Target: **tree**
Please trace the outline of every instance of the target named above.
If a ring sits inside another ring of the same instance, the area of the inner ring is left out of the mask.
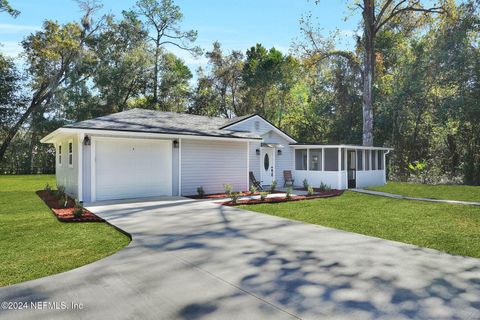
[[[197,31],[193,30],[185,31],[181,30],[179,24],[183,17],[179,7],[171,0],[140,0],[136,4],[136,13],[146,19],[147,24],[153,31],[149,38],[154,43],[154,63],[152,88],[153,92],[153,103],[156,104],[159,102],[158,95],[158,87],[160,71],[160,61],[162,54],[162,47],[166,45],[170,45],[195,54],[201,54],[201,48],[191,45],[197,39]]]
[[[444,13],[444,6],[434,6],[426,9],[422,4],[420,0],[385,0],[381,1],[379,6],[375,6],[375,0],[362,0],[362,3],[357,2],[357,6],[362,10],[363,26],[363,37],[362,42],[364,51],[363,54],[363,91],[362,98],[363,120],[363,133],[362,137],[363,145],[368,146],[373,146],[373,89],[375,61],[375,40],[378,33],[385,25],[394,19],[409,12],[417,12],[425,14],[440,13]]]
[[[88,53],[85,49],[87,40],[89,40],[97,28],[90,23],[91,16],[98,7],[87,6],[81,23],[68,23],[62,26],[52,21],[45,21],[42,30],[28,36],[22,43],[25,53],[26,61],[31,78],[32,95],[27,108],[15,123],[8,131],[0,147],[0,161],[3,160],[6,150],[17,132],[33,112],[42,106],[51,102],[60,86],[67,88],[74,83],[66,83],[71,75],[76,75],[77,82],[85,80],[83,76],[87,71]]]
[[[8,1],[9,0],[0,0],[0,12],[5,12],[14,17],[15,19],[20,13],[20,12],[12,7],[11,6]]]
[[[184,112],[188,109],[189,102],[191,97],[190,86],[189,82],[192,77],[192,73],[182,60],[170,53],[162,54],[161,61],[161,67],[160,71],[161,79],[159,87],[159,103],[155,106],[163,111]]]
[[[143,92],[148,83],[148,79],[145,76],[151,68],[153,61],[148,53],[147,32],[135,14],[124,11],[122,19],[117,22],[111,17],[108,18],[105,26],[95,37],[91,46],[97,59],[97,63],[92,78],[96,89],[99,90],[99,98],[103,106],[103,112],[104,114],[122,111],[127,108],[129,99],[137,97]]]

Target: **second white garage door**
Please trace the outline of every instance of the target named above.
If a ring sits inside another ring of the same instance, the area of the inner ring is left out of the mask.
[[[96,190],[92,193],[96,196],[96,200],[101,200],[122,199],[168,195],[172,195],[172,141],[166,140],[130,139],[118,138],[95,139],[95,154],[94,185]]]

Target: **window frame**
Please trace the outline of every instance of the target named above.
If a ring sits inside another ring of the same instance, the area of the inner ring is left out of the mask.
[[[62,166],[62,143],[60,143],[59,145],[58,143],[57,154],[57,162],[58,166]]]
[[[308,167],[308,163],[309,159],[308,158],[308,153],[309,155],[308,149],[304,148],[306,149],[295,149],[295,170],[302,171],[307,171]],[[299,165],[298,161],[297,160],[297,152],[301,153],[301,162],[300,162],[302,169],[298,169]],[[304,165],[305,163],[305,167]]]
[[[73,168],[73,140],[69,140],[67,146],[67,158],[68,166],[71,168]]]
[[[312,148],[314,149],[309,149],[309,160],[308,158],[309,164],[309,170],[312,171],[322,171],[322,148]],[[317,169],[314,169],[313,163],[314,165],[313,159],[314,155],[318,157],[317,162]]]

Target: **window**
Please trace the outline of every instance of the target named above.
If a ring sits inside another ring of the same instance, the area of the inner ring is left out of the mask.
[[[69,166],[73,166],[73,142],[71,141],[69,141],[68,146],[68,164]]]
[[[370,163],[371,165],[370,158],[370,150],[365,150],[365,170],[370,170]]]
[[[320,149],[310,149],[309,153],[310,155],[310,168],[308,169],[315,171],[321,171],[322,169],[322,150]]]
[[[325,148],[324,150],[324,154],[325,162],[324,167],[325,171],[338,171],[338,149],[332,148]]]
[[[305,149],[296,149],[295,152],[295,169],[298,170],[307,170],[307,150]]]
[[[363,169],[363,150],[358,150],[356,151],[357,155],[357,169],[358,171],[362,171]]]
[[[269,168],[270,166],[268,153],[265,153],[264,158],[264,167],[265,171],[269,170]]]
[[[341,149],[341,170],[345,170],[345,149]]]
[[[58,165],[61,166],[62,164],[62,147],[61,143],[58,147]]]
[[[378,158],[377,169],[380,170],[384,170],[383,165],[383,151],[379,150],[377,152],[378,154],[378,156],[377,160]]]

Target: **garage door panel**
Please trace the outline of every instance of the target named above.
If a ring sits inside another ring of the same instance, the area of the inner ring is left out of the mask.
[[[166,195],[171,195],[171,158],[171,141],[147,140],[121,139],[96,140],[95,152],[96,154],[96,196],[97,200],[117,199]]]

